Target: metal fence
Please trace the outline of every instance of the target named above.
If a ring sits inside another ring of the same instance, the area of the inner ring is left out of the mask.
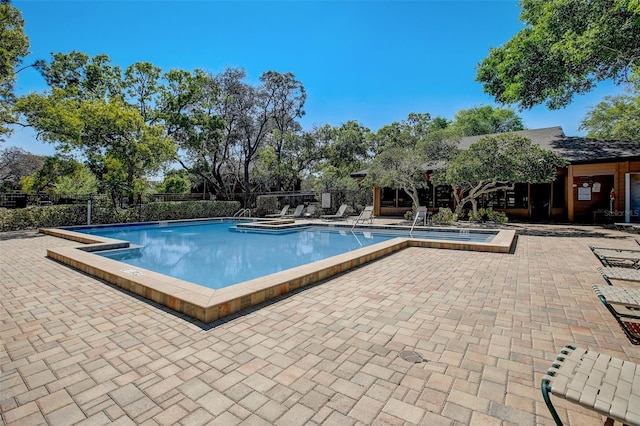
[[[0,207],[7,208],[25,208],[31,206],[69,204],[85,204],[90,200],[97,202],[109,203],[106,195],[92,195],[33,193],[16,192],[12,193],[0,193]],[[277,198],[280,206],[288,204],[294,206],[301,204],[321,204],[323,195],[312,191],[283,191],[279,192],[249,193],[235,193],[230,201],[239,201],[243,208],[256,209],[258,196],[273,196]],[[326,191],[325,201],[330,199],[330,206],[321,206],[329,210],[336,210],[343,202],[349,205],[358,212],[362,207],[372,204],[373,198],[372,191]],[[217,198],[212,194],[192,193],[190,194],[152,194],[143,200],[139,198],[135,201],[136,206],[143,204],[147,201],[161,202],[207,200],[213,200]],[[127,205],[126,200],[123,200],[122,205]]]

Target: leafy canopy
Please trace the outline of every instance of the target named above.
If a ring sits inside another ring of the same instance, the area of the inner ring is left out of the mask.
[[[486,105],[462,110],[457,112],[451,125],[451,129],[462,136],[466,136],[485,135],[489,134],[511,132],[525,129],[521,117],[518,116],[514,110],[506,108],[497,108],[490,105]]]
[[[403,189],[411,198],[415,206],[419,206],[419,190],[428,187],[426,172],[455,155],[457,142],[446,129],[448,122],[440,117],[432,119],[430,114],[426,113],[419,114],[411,113],[406,120],[395,122],[380,129],[375,135],[377,153],[368,170],[364,185],[379,186]]]
[[[12,107],[14,100],[14,86],[18,66],[22,63],[23,59],[29,52],[29,42],[28,38],[24,32],[24,21],[19,10],[14,7],[8,2],[2,2],[0,5],[0,141],[4,140],[4,136],[9,134],[11,130],[6,124],[15,123],[16,119]]]
[[[588,131],[587,136],[591,138],[615,140],[634,141],[640,142],[640,74],[636,71],[630,78],[631,83],[628,94],[616,96],[609,96],[588,111],[585,117],[581,122],[580,129]]]
[[[524,110],[545,102],[550,109],[559,109],[569,104],[574,94],[583,94],[593,89],[598,82],[609,79],[617,83],[625,82],[633,65],[640,65],[640,8],[638,0],[521,0],[522,11],[520,17],[525,27],[502,46],[491,48],[489,54],[478,66],[476,80],[483,84],[485,92],[495,97],[496,101],[505,104],[516,104]]]

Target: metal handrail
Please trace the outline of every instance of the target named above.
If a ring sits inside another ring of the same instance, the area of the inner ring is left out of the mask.
[[[426,208],[426,207],[423,209],[419,207],[416,212],[416,214],[412,225],[409,233],[412,238],[412,233],[415,227],[417,222],[421,219],[423,220],[423,225],[427,225],[428,213],[429,213]]]
[[[239,210],[232,216],[235,217],[242,217],[246,216],[247,217],[251,217],[251,210],[248,208],[243,208]]]

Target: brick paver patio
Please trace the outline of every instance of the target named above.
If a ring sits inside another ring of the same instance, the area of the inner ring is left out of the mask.
[[[571,343],[640,363],[640,347],[632,345],[594,293],[590,285],[604,282],[596,267],[601,266],[587,244],[637,246],[629,235],[615,231],[589,232],[546,237],[543,232],[520,235],[514,255],[411,248],[266,305],[216,323],[200,324],[45,258],[45,249],[75,243],[34,233],[0,239],[1,337],[0,409],[3,424],[69,424],[228,425],[241,424],[288,425],[323,424],[534,425],[553,423],[538,389],[542,377],[561,346]],[[561,400],[554,400],[563,419],[573,425],[602,425],[601,416]],[[413,364],[398,356],[403,349],[418,352],[426,362]]]

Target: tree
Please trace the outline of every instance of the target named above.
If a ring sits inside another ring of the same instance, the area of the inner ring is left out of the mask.
[[[0,188],[14,190],[20,188],[20,181],[21,179],[34,173],[43,165],[44,161],[43,157],[28,152],[21,148],[13,146],[0,150]]]
[[[611,96],[605,97],[604,100],[588,111],[585,117],[581,122],[580,129],[588,131],[587,136],[591,138],[616,140],[635,141],[640,143],[640,74],[637,72],[632,75],[630,81],[632,82],[628,95]]]
[[[491,134],[517,131],[525,129],[521,118],[512,109],[500,108],[495,108],[489,105],[476,107],[461,110],[456,113],[453,121],[450,126],[451,130],[463,136],[487,135]]]
[[[100,178],[103,188],[111,192],[114,203],[126,194],[131,205],[144,186],[143,182],[145,174],[157,171],[162,164],[174,158],[175,148],[153,106],[159,93],[158,87],[159,69],[147,63],[137,63],[128,67],[122,76],[120,68],[109,65],[110,59],[105,55],[98,55],[93,58],[78,52],[66,54],[55,54],[50,65],[42,65],[40,69],[52,91],[42,94],[32,93],[17,100],[16,107],[25,116],[29,125],[33,126],[42,140],[58,144],[59,149],[64,152],[79,150],[85,155],[92,170]]]
[[[427,113],[419,114],[411,113],[405,121],[395,122],[380,129],[375,135],[377,146],[377,153],[367,172],[364,185],[377,186],[403,189],[411,198],[415,207],[419,206],[419,190],[428,187],[427,172],[453,156],[457,148],[457,142],[446,129],[447,121],[439,118],[434,119]]]
[[[0,142],[3,141],[5,136],[11,133],[11,129],[5,125],[17,122],[13,111],[14,93],[14,85],[18,68],[22,62],[24,57],[28,55],[29,43],[28,37],[24,34],[24,21],[19,10],[15,8],[7,1],[3,1],[0,5]]]
[[[54,194],[69,195],[85,195],[92,194],[97,192],[97,179],[86,166],[70,157],[63,155],[45,157],[42,166],[34,173],[21,179],[22,190],[30,192],[45,192]]]
[[[345,189],[358,189],[358,184],[350,177],[351,173],[361,170],[367,165],[372,156],[372,135],[369,129],[352,120],[345,123],[338,127],[334,127],[327,125],[314,129],[313,135],[322,158],[317,165],[318,178],[314,186],[317,191],[329,191]]]
[[[447,166],[443,171],[438,171],[434,176],[434,180],[438,183],[452,185],[456,200],[456,212],[460,213],[465,205],[470,202],[474,216],[478,215],[477,205],[479,197],[493,192],[513,189],[516,183],[543,183],[555,180],[558,167],[565,167],[566,161],[552,151],[546,150],[536,145],[527,138],[511,133],[506,134],[485,137],[474,143],[467,149],[461,151]]]
[[[271,143],[276,155],[275,174],[277,189],[282,191],[286,175],[287,168],[284,150],[286,141],[291,139],[292,135],[302,129],[295,120],[304,115],[303,107],[306,100],[306,92],[301,82],[295,79],[294,73],[279,73],[275,71],[267,71],[260,76],[260,80],[268,97],[272,99],[272,112],[273,128],[271,136]]]
[[[485,92],[495,97],[496,101],[505,104],[517,104],[524,110],[545,102],[550,109],[559,109],[569,104],[574,94],[583,94],[593,89],[598,82],[609,79],[619,83],[626,81],[632,66],[640,66],[640,8],[637,0],[550,0],[521,0],[522,10],[520,19],[526,27],[500,47],[491,48],[489,54],[478,66],[476,80],[483,84]]]
[[[155,188],[155,193],[182,194],[186,194],[190,193],[191,187],[191,182],[186,171],[184,170],[171,170],[166,174],[162,183]]]

